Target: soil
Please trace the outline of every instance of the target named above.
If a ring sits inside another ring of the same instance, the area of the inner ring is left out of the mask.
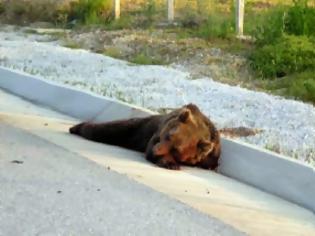
[[[72,46],[86,49],[116,58],[138,63],[137,57],[144,57],[144,64],[159,64],[166,65],[190,73],[192,79],[204,77],[209,77],[214,80],[226,83],[232,85],[238,85],[253,89],[260,89],[251,79],[251,75],[247,60],[242,50],[236,53],[231,53],[217,46],[230,47],[236,40],[232,42],[227,41],[215,42],[210,42],[203,39],[192,37],[188,37],[182,38],[176,29],[133,30],[127,30],[109,31],[98,29],[83,30],[79,30],[67,31],[62,43],[66,46]]]

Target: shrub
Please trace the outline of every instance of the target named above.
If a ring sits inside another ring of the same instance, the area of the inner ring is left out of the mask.
[[[310,69],[315,68],[315,45],[314,41],[310,38],[306,36],[283,35],[283,37],[278,39],[273,44],[269,44],[255,50],[250,57],[252,66],[261,76],[265,78],[272,77],[281,77],[297,72],[301,72]]]
[[[269,44],[280,38],[285,34],[300,35],[315,35],[315,29],[314,25],[315,19],[315,8],[309,5],[307,0],[293,0],[294,5],[290,7],[282,5],[279,5],[276,7],[267,11],[263,16],[263,22],[258,26],[254,32],[254,36],[256,39],[256,43],[259,45]]]
[[[107,23],[111,20],[113,16],[112,11],[112,1],[110,0],[79,0],[71,3],[71,8],[70,6],[68,20],[70,21],[77,20],[81,23],[86,24],[98,24]]]
[[[305,101],[309,101],[315,104],[315,82],[314,71],[311,72],[313,73],[305,73],[309,76],[305,79],[304,74],[300,74],[294,75],[295,79],[293,80],[291,85],[287,88],[286,94],[293,97],[301,99]]]
[[[293,74],[284,78],[270,81],[269,80],[267,86],[266,84],[266,89],[267,89],[278,95],[284,95],[290,97],[296,98],[301,100],[311,102],[315,105],[315,70],[313,69],[314,70],[309,70],[302,72]]]
[[[5,11],[5,7],[3,2],[0,2],[0,14],[3,14]]]
[[[257,27],[254,31],[254,36],[256,40],[256,44],[260,46],[261,45],[269,44],[271,43],[275,43],[273,42],[284,35],[285,29],[284,19],[286,14],[285,13],[285,7],[283,6],[278,6],[273,9],[268,10],[267,12],[263,14],[263,22],[260,22]]]
[[[145,65],[161,65],[165,64],[162,60],[149,55],[142,53],[140,53],[136,55],[129,61],[136,64]]]
[[[196,35],[202,38],[209,39],[216,38],[220,38],[225,39],[235,34],[235,22],[233,17],[227,17],[225,18],[220,15],[214,13],[210,15],[206,21],[200,25],[196,32]]]
[[[314,23],[315,21],[315,8],[308,5],[309,0],[293,0],[294,4],[293,7],[289,8],[285,20],[285,29],[287,33],[297,35],[314,35],[315,31]]]
[[[133,19],[131,17],[124,15],[119,18],[119,19],[111,21],[110,23],[105,26],[105,29],[110,30],[115,30],[128,29],[132,29],[133,25]]]
[[[11,0],[9,1],[5,1],[1,3],[3,9],[1,10],[5,20],[10,23],[18,23],[16,24],[40,21],[55,22],[58,13],[58,9],[60,4],[52,0],[28,0],[24,1],[18,0]]]
[[[104,55],[115,58],[122,59],[123,59],[122,53],[119,48],[115,47],[109,47],[105,49],[103,53]]]
[[[201,25],[201,23],[205,21],[207,18],[207,15],[205,14],[198,14],[197,11],[193,11],[191,8],[186,5],[185,7],[178,9],[179,20],[181,24],[184,28],[195,28]],[[205,15],[206,17],[204,17]]]
[[[157,12],[155,1],[156,0],[150,0],[146,2],[144,6],[144,14],[148,25],[152,24],[154,20],[154,17]]]

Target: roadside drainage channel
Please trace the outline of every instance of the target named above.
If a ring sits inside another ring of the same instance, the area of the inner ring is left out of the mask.
[[[223,174],[260,189],[302,206],[315,212],[315,170],[311,167],[294,160],[251,145],[222,138],[222,157],[220,165],[219,172]],[[88,92],[64,86],[23,73],[0,67],[0,87],[14,94],[38,104],[46,106],[70,116],[83,120],[89,120],[98,122],[137,117],[144,117],[154,113],[139,107],[116,101],[110,98],[104,97]]]

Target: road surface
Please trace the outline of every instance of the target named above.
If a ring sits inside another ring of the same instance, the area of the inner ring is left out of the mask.
[[[77,123],[74,119],[25,101],[0,90],[0,235],[239,235],[243,232],[253,235],[315,235],[315,218],[313,213],[294,204],[219,174],[195,168],[185,168],[181,171],[172,171],[159,168],[145,161],[142,154],[116,147],[91,142],[69,134],[67,130],[72,124]]]

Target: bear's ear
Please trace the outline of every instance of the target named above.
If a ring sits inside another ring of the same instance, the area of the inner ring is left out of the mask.
[[[188,109],[192,112],[200,111],[199,110],[199,108],[194,104],[191,103],[184,106],[184,107]]]
[[[201,151],[206,153],[206,154],[210,153],[213,149],[214,148],[214,144],[209,140],[200,140],[197,145],[197,149],[198,147]]]
[[[178,117],[180,122],[185,123],[187,123],[191,118],[191,113],[189,109],[182,109],[184,110],[180,112],[179,117]]]

